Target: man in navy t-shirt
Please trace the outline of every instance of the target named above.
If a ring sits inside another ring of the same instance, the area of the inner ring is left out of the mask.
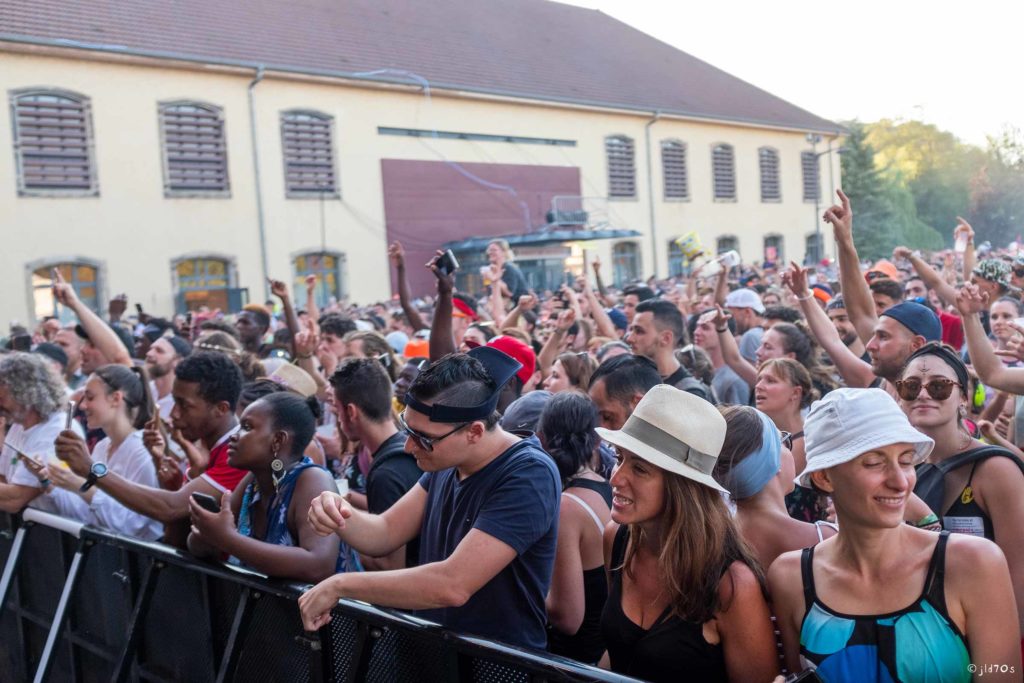
[[[535,438],[521,439],[499,428],[495,407],[502,387],[513,377],[521,364],[496,349],[481,346],[467,354],[451,354],[420,374],[408,392],[402,422],[408,436],[406,449],[426,473],[414,488],[381,516],[353,509],[338,494],[326,493],[315,499],[308,514],[315,529],[322,534],[334,533],[367,556],[383,556],[420,534],[420,566],[403,570],[340,574],[323,581],[299,599],[304,626],[314,631],[330,621],[330,611],[340,597],[352,598],[394,608],[412,610],[453,630],[540,650],[546,647],[544,599],[549,589],[556,548],[560,482],[556,468]]]

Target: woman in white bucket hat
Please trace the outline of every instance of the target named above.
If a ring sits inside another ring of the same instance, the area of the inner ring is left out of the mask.
[[[617,449],[617,465],[610,479],[613,489],[612,523],[605,532],[605,552],[610,578],[609,596],[601,620],[612,671],[652,681],[718,681],[737,680],[770,681],[778,671],[778,657],[765,595],[762,571],[749,548],[744,543],[725,505],[722,486],[711,477],[726,433],[725,420],[712,404],[668,385],[657,385],[646,393],[620,431],[598,428],[599,435]]]
[[[934,441],[914,429],[893,399],[882,389],[837,389],[812,406],[805,423],[808,465],[796,480],[832,496],[839,523],[839,534],[811,548],[783,554],[770,567],[768,580],[783,641],[787,668],[794,671],[814,667],[822,681],[968,682],[982,661],[997,666],[985,671],[985,680],[1020,680],[1021,665],[1016,608],[1005,558],[996,545],[984,539],[926,531],[904,523],[905,509],[916,479],[915,465],[926,460]]]

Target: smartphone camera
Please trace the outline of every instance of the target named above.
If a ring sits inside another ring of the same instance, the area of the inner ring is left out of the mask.
[[[459,268],[459,264],[453,252],[449,249],[444,252],[441,257],[439,257],[435,264],[439,272],[446,276],[451,274]]]

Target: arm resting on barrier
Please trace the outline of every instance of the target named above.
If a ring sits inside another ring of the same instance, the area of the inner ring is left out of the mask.
[[[315,630],[329,622],[330,611],[340,598],[351,598],[382,606],[411,610],[462,606],[478,591],[515,559],[517,550],[479,529],[472,529],[447,559],[413,568],[388,571],[339,574],[325,580],[298,598],[303,621],[307,630]]]
[[[414,539],[420,533],[427,497],[427,493],[423,486],[416,484],[390,508],[381,515],[377,515],[353,508],[346,500],[336,493],[327,491],[314,498],[309,507],[309,522],[316,533],[322,535],[336,534],[358,552],[373,557],[382,557],[388,555]]]
[[[11,514],[18,513],[43,492],[40,488],[5,483],[0,485],[0,510]]]
[[[205,478],[198,478],[186,483],[181,489],[171,491],[145,486],[125,479],[112,471],[96,481],[97,487],[129,509],[166,524],[187,519],[189,515],[189,501],[193,492],[202,492],[219,499],[223,493],[214,487]]]

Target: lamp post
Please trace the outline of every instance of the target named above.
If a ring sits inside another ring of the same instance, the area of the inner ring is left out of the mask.
[[[808,133],[806,139],[812,146],[812,151],[814,162],[814,179],[815,185],[814,214],[816,243],[815,250],[815,262],[819,263],[824,253],[820,224],[820,157],[829,156],[834,152],[840,155],[846,152],[846,148],[842,147],[832,150],[830,139],[828,149],[821,152],[816,152],[816,146],[822,139],[819,134]],[[829,159],[831,176],[831,159]]]

